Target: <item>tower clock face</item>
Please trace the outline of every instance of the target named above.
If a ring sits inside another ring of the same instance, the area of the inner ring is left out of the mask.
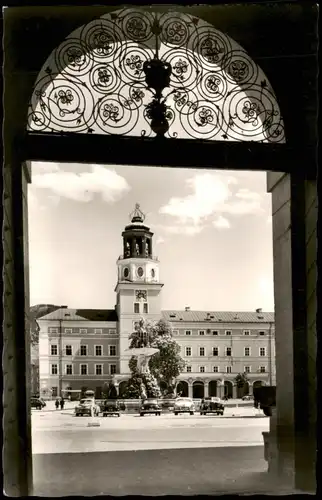
[[[124,278],[128,278],[129,274],[129,268],[125,267],[123,271],[123,274]]]
[[[143,277],[144,273],[144,271],[142,267],[138,267],[137,272],[138,277],[141,277],[139,278]]]

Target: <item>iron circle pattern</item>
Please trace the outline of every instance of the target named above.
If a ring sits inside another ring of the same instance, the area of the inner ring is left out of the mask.
[[[28,130],[35,131],[110,134],[155,137],[155,133],[151,128],[151,101],[155,100],[154,90],[147,87],[144,69],[145,62],[157,57],[163,62],[171,65],[170,84],[162,92],[166,120],[169,126],[164,136],[170,138],[233,141],[285,142],[284,125],[275,94],[263,72],[242,47],[229,37],[204,20],[182,12],[157,13],[133,7],[117,10],[92,21],[71,33],[50,55],[38,75],[28,109]]]

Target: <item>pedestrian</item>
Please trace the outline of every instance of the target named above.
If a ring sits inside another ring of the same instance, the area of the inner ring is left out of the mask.
[[[64,407],[64,401],[63,396],[60,401],[60,406],[62,411]]]
[[[58,410],[59,406],[59,401],[57,398],[55,402],[56,410]]]

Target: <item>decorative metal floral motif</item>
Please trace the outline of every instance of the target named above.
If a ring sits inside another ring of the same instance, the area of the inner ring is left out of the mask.
[[[205,21],[187,14],[173,12],[158,14],[143,9],[125,8],[104,16],[83,26],[68,36],[62,44],[54,50],[44,65],[37,79],[29,108],[28,129],[34,131],[44,131],[110,134],[154,137],[161,128],[166,137],[229,141],[285,142],[283,122],[275,95],[264,73],[238,44]],[[162,89],[162,97],[158,100],[154,90],[147,85],[144,63],[151,63],[157,56],[164,65],[170,65],[169,86]]]

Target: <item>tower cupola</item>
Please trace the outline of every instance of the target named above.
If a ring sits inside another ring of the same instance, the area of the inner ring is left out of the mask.
[[[145,214],[140,210],[140,206],[137,202],[134,211],[130,215],[130,219],[131,223],[125,227],[125,229],[122,234],[123,240],[123,259],[132,258],[148,258],[152,259],[152,241],[153,233],[149,230],[151,229],[144,224],[145,218]]]

